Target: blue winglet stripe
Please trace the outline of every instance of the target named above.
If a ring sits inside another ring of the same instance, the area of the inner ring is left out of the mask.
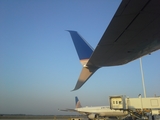
[[[80,60],[87,59],[89,59],[91,55],[93,52],[93,50],[91,46],[75,31],[72,31],[68,30],[69,34],[70,33],[74,44],[77,52]]]

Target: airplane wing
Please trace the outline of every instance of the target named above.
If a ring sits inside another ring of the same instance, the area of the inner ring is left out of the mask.
[[[136,59],[159,49],[160,49],[160,0],[122,0],[121,4],[120,5],[107,28],[94,51],[90,53],[83,65],[87,70],[92,72],[85,73],[85,77],[81,77],[84,75],[82,68],[82,71],[75,88],[73,89],[75,90],[79,89],[91,76],[95,71],[101,67],[108,66],[113,66],[122,65],[132,61]],[[75,32],[71,31],[70,32],[73,40],[77,38],[74,36],[78,36],[78,40],[80,40],[79,34]],[[83,45],[82,47],[78,47],[82,49],[83,49]],[[95,68],[92,70],[90,69]],[[83,44],[78,44],[81,45]],[[82,78],[84,79],[79,79]]]
[[[79,112],[77,110],[73,109],[57,109],[60,111],[73,112]]]
[[[83,67],[80,75],[78,79],[77,83],[75,87],[72,91],[76,90],[82,86],[94,73],[98,68],[96,67]]]
[[[88,65],[93,65],[98,67],[122,65],[134,60],[140,57],[150,53],[159,49],[160,49],[160,1],[158,0],[122,0],[122,1],[118,9],[110,23],[108,27],[104,33],[101,39],[92,55],[87,64]]]

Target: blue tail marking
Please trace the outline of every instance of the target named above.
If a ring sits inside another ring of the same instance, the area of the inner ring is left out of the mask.
[[[75,103],[76,101],[75,105],[77,106],[74,107],[79,108],[81,107],[81,106],[80,102],[77,96],[75,98]]]
[[[93,52],[93,48],[77,33],[79,32],[69,30],[68,31],[70,34],[72,38],[74,44],[77,52],[80,60],[89,59]]]

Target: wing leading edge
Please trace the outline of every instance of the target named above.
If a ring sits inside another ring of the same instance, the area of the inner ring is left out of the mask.
[[[83,68],[75,88],[73,89],[75,90],[79,89],[91,76],[95,71],[101,67],[108,66],[114,66],[121,65],[125,64],[145,55],[160,49],[160,1],[158,0],[123,0],[120,5],[107,28],[99,42],[95,50],[91,52],[90,53],[85,59],[80,59],[80,61],[83,61]],[[77,33],[76,36],[80,36],[77,32],[69,31],[71,35],[72,36],[73,36],[73,33]],[[79,49],[83,49],[84,44],[81,44],[82,46],[79,45]],[[73,37],[72,38],[73,41],[77,41],[76,37]],[[88,49],[84,49],[83,53],[90,50],[88,50]],[[81,37],[80,41],[84,41]],[[87,48],[89,47],[87,43],[86,44]]]

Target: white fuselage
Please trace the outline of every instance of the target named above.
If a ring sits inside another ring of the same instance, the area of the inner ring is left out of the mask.
[[[88,114],[96,114],[100,116],[104,116],[108,117],[115,116],[125,116],[129,113],[118,110],[111,110],[109,106],[98,106],[96,107],[86,107],[76,108],[75,110],[79,112],[80,113],[85,114],[83,113]]]

